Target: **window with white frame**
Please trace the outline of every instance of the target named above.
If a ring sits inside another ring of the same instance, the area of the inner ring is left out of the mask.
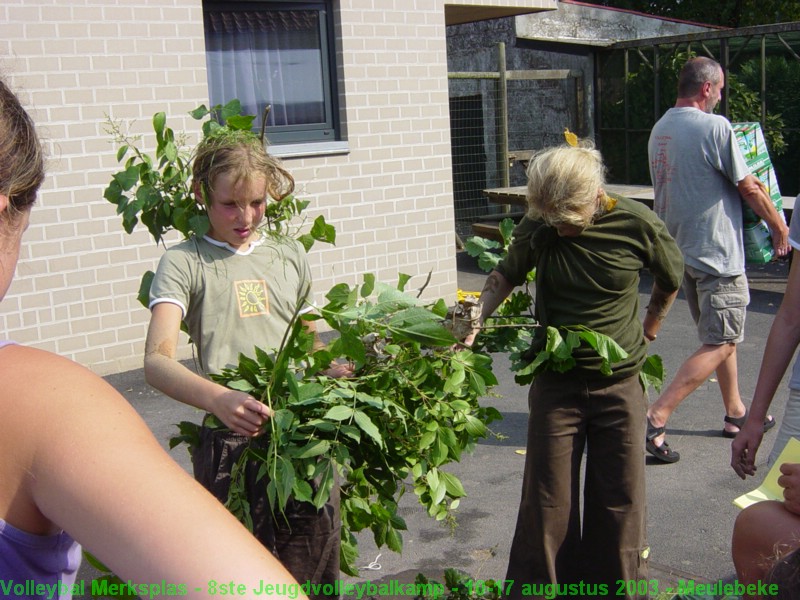
[[[258,115],[254,127],[260,130],[266,106],[270,107],[267,119],[267,138],[271,144],[282,144],[338,140],[338,112],[336,104],[336,71],[331,0],[313,2],[292,0],[274,1],[210,1],[203,2],[207,65],[211,105],[224,104],[236,98],[241,101],[244,114]]]

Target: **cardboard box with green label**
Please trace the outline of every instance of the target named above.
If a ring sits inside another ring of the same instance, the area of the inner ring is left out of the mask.
[[[769,196],[779,215],[784,218],[782,198],[775,173],[764,138],[760,123],[756,122],[732,123],[739,147],[752,174],[760,180],[765,186]],[[764,264],[770,262],[775,256],[768,228],[761,218],[757,216],[747,203],[742,201],[743,210],[745,258],[748,264]]]

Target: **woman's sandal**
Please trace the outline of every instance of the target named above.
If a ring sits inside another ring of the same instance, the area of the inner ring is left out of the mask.
[[[646,449],[649,453],[659,460],[666,463],[676,463],[680,458],[680,454],[670,448],[665,439],[660,446],[656,445],[653,440],[666,432],[664,427],[656,427],[651,423],[649,418],[647,418]]]
[[[748,408],[742,417],[731,417],[726,415],[724,418],[724,422],[736,426],[740,431],[744,424],[749,414],[749,410]],[[774,417],[768,415],[764,421],[763,428],[763,432],[766,432],[775,426],[776,422]],[[734,432],[728,431],[723,428],[722,435],[727,438],[736,438],[738,431]]]

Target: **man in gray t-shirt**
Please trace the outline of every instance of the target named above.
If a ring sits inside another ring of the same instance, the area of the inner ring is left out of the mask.
[[[670,415],[686,397],[716,371],[726,413],[723,435],[733,438],[744,423],[747,412],[738,389],[736,344],[742,341],[746,307],[749,302],[742,237],[742,198],[770,228],[777,256],[788,254],[788,228],[776,210],[760,181],[750,173],[739,150],[731,124],[723,116],[712,114],[721,97],[725,76],[719,64],[703,56],[688,60],[679,75],[677,103],[653,127],[648,146],[651,177],[655,192],[655,208],[684,254],[685,270],[683,287],[691,313],[697,325],[702,346],[684,362],[667,388],[649,409],[646,445],[648,452],[663,462],[676,462],[680,455],[666,444],[664,429]],[[770,416],[764,422],[765,429],[775,425]],[[657,311],[657,307],[648,306],[648,312]]]

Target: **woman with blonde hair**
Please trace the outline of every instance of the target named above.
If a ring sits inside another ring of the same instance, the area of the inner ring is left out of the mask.
[[[679,290],[683,268],[682,256],[662,222],[644,205],[623,197],[605,194],[605,170],[600,153],[588,143],[575,147],[568,145],[543,150],[532,157],[528,170],[528,212],[516,228],[508,254],[490,274],[481,295],[483,323],[532,269],[536,269],[535,312],[542,334],[546,328],[588,328],[613,338],[628,355],[611,366],[612,374],[603,374],[601,358],[585,343],[574,350],[575,367],[565,373],[546,371],[535,378],[529,393],[528,439],[520,508],[506,578],[511,581],[510,598],[553,594],[587,596],[618,593],[618,581],[641,582],[647,579],[646,563],[644,449],[646,397],[639,375],[648,347]],[[644,323],[638,319],[640,271],[648,268],[655,282]],[[583,516],[580,512],[580,467],[586,450]],[[635,584],[624,592],[630,597],[646,596],[651,590],[642,590]],[[536,341],[529,358],[536,357]]]

